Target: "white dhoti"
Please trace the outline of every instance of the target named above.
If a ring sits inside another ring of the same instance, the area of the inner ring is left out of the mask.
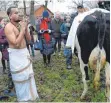
[[[12,76],[12,77],[15,87],[17,98],[18,101],[32,101],[36,99],[37,98],[39,98],[37,91],[37,90],[34,77],[34,73],[32,67],[32,62],[30,58],[29,52],[28,52],[27,48],[21,49],[14,49],[10,48],[8,49],[9,53],[10,67],[10,68]]]

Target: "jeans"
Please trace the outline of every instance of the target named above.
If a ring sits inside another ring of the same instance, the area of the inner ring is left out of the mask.
[[[72,63],[72,52],[71,54],[66,56],[66,65],[71,65]]]
[[[66,46],[67,39],[63,39],[64,46],[65,44]]]

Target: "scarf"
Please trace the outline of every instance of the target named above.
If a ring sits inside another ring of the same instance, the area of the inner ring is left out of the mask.
[[[48,29],[48,25],[49,19],[45,20],[46,19],[42,19],[40,26],[40,30],[43,30],[41,29],[46,30]],[[48,33],[44,33],[43,36],[47,44],[50,40],[50,34]]]

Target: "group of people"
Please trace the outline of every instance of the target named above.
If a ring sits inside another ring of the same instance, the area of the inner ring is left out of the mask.
[[[61,55],[61,42],[63,42],[64,46],[64,50],[68,49],[70,53],[66,56],[66,67],[67,69],[71,69],[72,59],[72,51],[70,47],[66,47],[68,36],[72,23],[74,19],[79,13],[83,13],[85,10],[83,6],[79,5],[77,8],[77,12],[71,15],[72,16],[67,16],[63,18],[57,13],[54,16],[54,18],[50,18],[49,12],[46,10],[43,11],[42,18],[36,25],[36,29],[31,25],[29,25],[29,22],[26,18],[25,20],[20,17],[18,8],[14,7],[9,7],[7,11],[7,15],[8,15],[10,21],[8,22],[3,19],[0,22],[1,23],[0,28],[0,50],[2,54],[2,59],[1,59],[3,67],[3,73],[6,73],[6,68],[5,61],[7,61],[8,67],[9,87],[9,91],[13,88],[15,88],[17,99],[19,101],[33,101],[37,99],[35,98],[39,98],[39,95],[38,95],[34,77],[33,67],[32,66],[32,61],[29,52],[30,52],[29,47],[30,44],[33,58],[35,56],[34,49],[34,32],[36,32],[38,39],[39,43],[40,41],[42,45],[42,47],[40,51],[43,57],[44,66],[47,67],[51,67],[51,56],[56,54]]]
[[[37,99],[35,98],[39,98],[37,91],[37,89],[35,83],[34,75],[31,58],[29,52],[30,54],[29,45],[31,48],[33,58],[35,56],[34,49],[34,38],[33,36],[35,31],[37,33],[38,39],[42,44],[42,49],[40,49],[41,54],[43,55],[43,60],[45,68],[46,66],[51,67],[51,57],[52,53],[54,56],[57,52],[58,55],[61,55],[61,43],[63,40],[64,48],[65,48],[66,43],[68,36],[69,31],[72,23],[71,19],[74,19],[74,17],[72,18],[69,16],[65,17],[67,18],[62,18],[61,19],[60,14],[56,13],[52,19],[50,18],[49,14],[50,13],[46,10],[45,9],[42,15],[42,19],[36,25],[36,31],[35,28],[31,25],[30,25],[28,20],[23,20],[19,15],[19,13],[18,8],[14,7],[10,7],[7,11],[7,15],[8,15],[10,21],[7,21],[7,19],[1,19],[0,26],[0,50],[2,54],[2,59],[1,59],[3,67],[3,73],[6,73],[6,66],[5,61],[7,61],[8,67],[8,72],[9,82],[7,94],[9,92],[11,92],[11,89],[15,88],[17,99],[19,101],[31,101]],[[71,69],[72,54],[71,54],[66,57],[66,59],[67,69]],[[81,6],[78,7],[78,12],[80,12],[83,7]]]
[[[77,12],[70,16],[67,16],[63,18],[59,13],[56,13],[52,19],[49,16],[49,15],[48,11],[45,10],[42,15],[43,17],[40,22],[39,21],[36,25],[36,28],[38,36],[39,41],[42,41],[43,45],[43,46],[42,50],[40,50],[43,56],[44,65],[45,67],[47,66],[51,66],[50,61],[52,53],[54,55],[56,54],[61,55],[61,48],[62,46],[61,45],[63,41],[63,46],[65,50],[65,47],[67,40],[70,29],[72,23],[74,18],[79,14],[77,13],[81,13],[84,12],[84,7],[81,5],[80,4],[77,8]],[[71,69],[72,59],[72,53],[68,53],[71,55],[67,55],[66,58],[66,67],[67,69]]]

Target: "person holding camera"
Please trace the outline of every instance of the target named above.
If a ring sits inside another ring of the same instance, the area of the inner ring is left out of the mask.
[[[62,40],[63,38],[64,46],[66,43],[67,39],[70,28],[71,27],[70,18],[66,18],[63,24],[61,25],[60,29]]]
[[[50,67],[51,66],[50,61],[51,63],[50,59],[51,61],[51,54],[55,53],[54,52],[54,48],[53,41],[54,43],[52,36],[51,21],[49,18],[49,14],[47,10],[44,10],[42,16],[44,18],[42,18],[40,23],[39,23],[37,27],[38,35],[39,42],[40,40],[42,44],[42,49],[40,51],[43,56],[44,66],[47,67],[47,66]]]
[[[64,50],[65,48],[65,47],[67,40],[70,29],[71,25],[70,20],[70,18],[66,18],[64,23],[62,24],[60,28],[61,36],[63,40],[64,44]],[[66,63],[67,69],[71,69],[72,60],[72,56],[71,51],[69,54],[71,55],[67,55],[66,59]],[[70,49],[67,50],[72,51]]]
[[[26,44],[25,37],[29,43],[31,39],[31,37],[28,31],[28,21],[26,18],[25,20],[20,17],[19,13],[18,8],[14,7],[9,7],[7,10],[7,14],[9,17],[10,21],[5,27],[5,34],[9,44],[8,53],[9,51],[10,72],[11,70],[12,79],[14,83],[15,88],[17,97],[17,100],[21,102],[24,101],[33,101],[37,99],[35,98],[39,98],[37,91],[35,82],[33,69],[32,66],[32,60],[31,60],[29,52],[26,46]]]

